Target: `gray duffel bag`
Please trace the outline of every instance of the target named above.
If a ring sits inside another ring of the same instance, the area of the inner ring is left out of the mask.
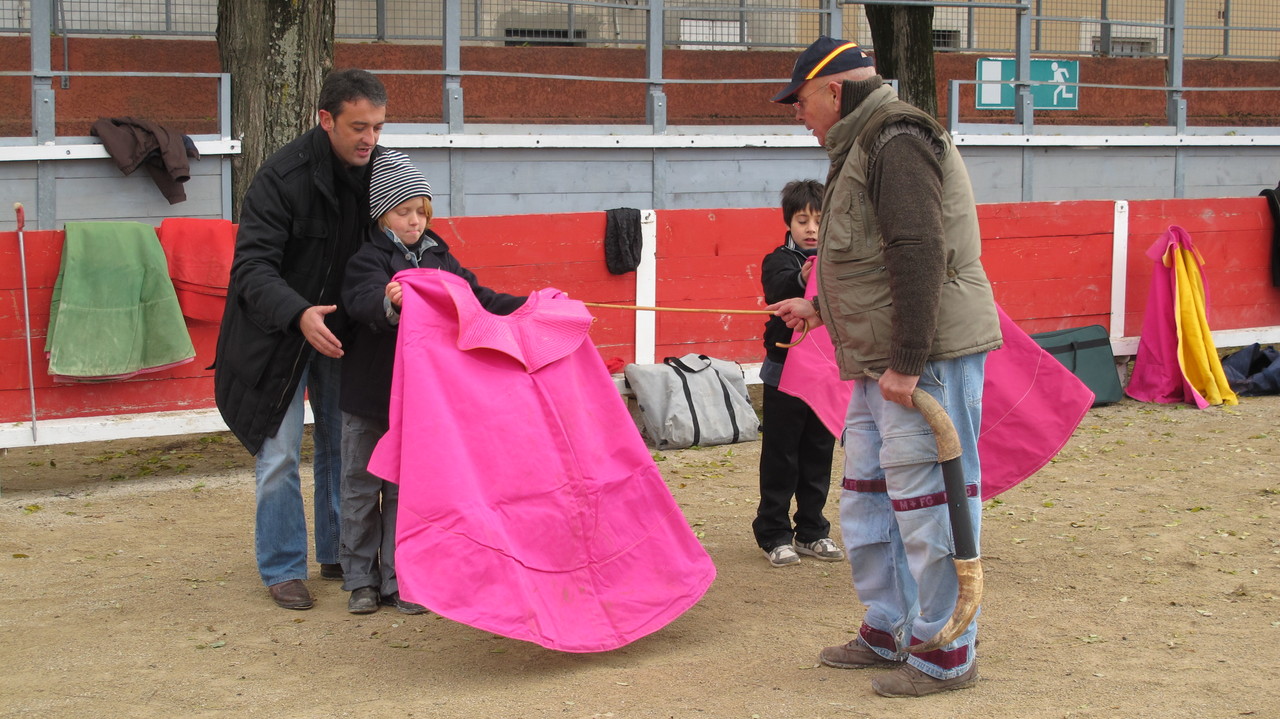
[[[660,449],[678,449],[697,445],[708,446],[757,440],[759,430],[759,420],[749,400],[741,367],[737,363],[697,354],[689,354],[679,358],[667,357],[662,364],[649,365],[629,364],[624,369],[624,375],[637,400],[642,420],[641,431],[651,446]]]

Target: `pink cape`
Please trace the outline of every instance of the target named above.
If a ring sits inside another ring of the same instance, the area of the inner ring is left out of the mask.
[[[1126,394],[1136,400],[1155,403],[1189,403],[1202,410],[1212,404],[1236,404],[1237,400],[1223,371],[1207,320],[1207,288],[1199,268],[1203,260],[1185,229],[1174,224],[1147,249],[1146,256],[1153,261],[1153,272],[1139,344]]]
[[[388,430],[373,454],[368,471],[400,485],[396,561],[401,595],[443,616],[494,633],[569,653],[613,650],[661,628],[698,602],[714,578],[716,570],[677,506],[587,332],[593,319],[583,304],[549,288],[533,293],[523,307],[504,317],[485,312],[464,280],[447,272],[422,268],[396,274],[405,292],[398,336]]]
[[[1093,403],[1094,394],[1062,364],[1044,351],[997,306],[1004,345],[989,354],[986,364],[982,420],[979,438],[982,500],[987,500],[1020,483],[1048,463],[1064,446]],[[841,437],[853,382],[840,380],[830,336],[824,326],[808,332],[808,337],[789,351],[779,388],[806,401],[833,435]]]

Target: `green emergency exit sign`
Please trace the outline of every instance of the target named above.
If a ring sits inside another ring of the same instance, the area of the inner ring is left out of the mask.
[[[1033,108],[1039,110],[1078,110],[1079,88],[1069,84],[1079,82],[1079,61],[1039,59],[1031,59],[1029,81],[1047,83],[1031,85]],[[1016,101],[1015,87],[1011,82],[1016,78],[1016,60],[1012,58],[982,58],[977,61],[976,109],[1013,109]]]

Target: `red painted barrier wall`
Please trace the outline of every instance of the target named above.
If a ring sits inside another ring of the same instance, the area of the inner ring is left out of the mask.
[[[188,321],[188,329],[197,354],[193,362],[159,372],[145,374],[129,380],[97,383],[54,383],[50,377],[43,349],[48,324],[51,295],[58,273],[64,233],[60,231],[24,232],[28,297],[32,330],[31,352],[38,418],[45,419],[149,412],[213,406],[212,372],[204,369],[212,365],[218,328],[213,323]],[[30,405],[21,275],[17,233],[0,233],[0,422],[30,421]]]
[[[1153,265],[1145,252],[1173,224],[1186,230],[1203,257],[1208,319],[1212,329],[1221,330],[1280,325],[1280,290],[1270,285],[1271,239],[1274,224],[1264,198],[1207,199],[1131,201],[1128,275],[1124,335],[1140,336]]]
[[[992,204],[979,206],[984,240],[984,259],[998,303],[1029,333],[1092,324],[1110,325],[1115,202],[1084,202]],[[1210,326],[1217,330],[1280,326],[1280,290],[1270,286],[1270,251],[1273,223],[1262,197],[1231,199],[1138,201],[1129,203],[1124,328],[1113,335],[1139,335],[1152,267],[1145,250],[1173,223],[1186,228],[1204,257]],[[438,218],[434,225],[463,263],[493,289],[520,294],[551,285],[587,303],[636,304],[636,274],[610,275],[604,261],[605,212],[525,216]],[[785,227],[776,208],[657,211],[656,216],[657,306],[746,310],[763,308],[759,284],[760,260],[782,240]],[[217,326],[201,322],[187,323],[198,354],[193,363],[123,381],[93,384],[54,384],[42,354],[51,293],[58,273],[62,232],[27,232],[24,237],[33,341],[34,372],[39,420],[213,407],[211,370]],[[701,352],[745,363],[761,361],[764,315],[657,312],[655,357]],[[0,423],[30,420],[17,233],[0,233]],[[591,336],[604,359],[635,360],[636,312],[598,307]]]
[[[1026,331],[1031,333],[1094,324],[1109,325],[1112,243],[1115,203],[1107,201],[1080,201],[1063,203],[1018,203],[979,205],[979,217],[983,238],[983,259],[997,302]]]

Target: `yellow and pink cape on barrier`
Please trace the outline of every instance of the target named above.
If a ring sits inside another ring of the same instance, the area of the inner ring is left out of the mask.
[[[1170,227],[1145,253],[1155,264],[1141,336],[1132,374],[1126,390],[1128,396],[1141,401],[1160,403],[1186,402],[1202,409],[1210,405],[1237,404],[1238,400],[1228,383],[1212,337],[1207,317],[1208,309],[1207,291],[1201,270],[1204,261],[1185,229],[1175,225]]]

